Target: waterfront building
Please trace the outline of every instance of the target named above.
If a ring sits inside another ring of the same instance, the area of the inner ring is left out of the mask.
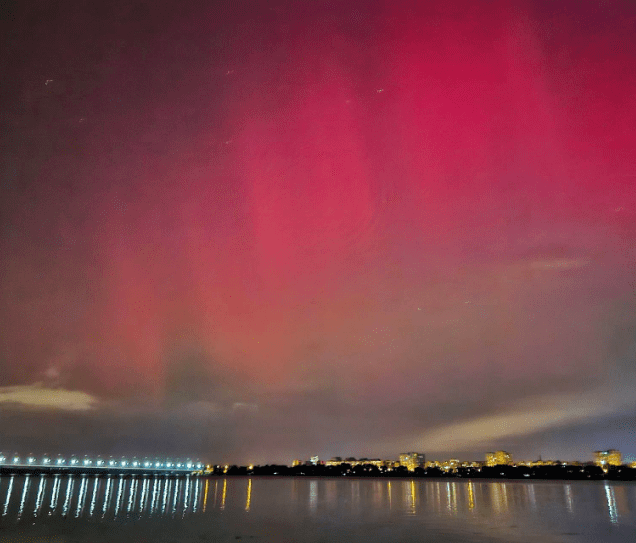
[[[413,471],[419,467],[424,467],[425,463],[425,456],[423,453],[411,452],[406,453],[401,453],[399,457],[399,461],[401,466],[406,467],[409,471]]]
[[[612,449],[602,451],[594,451],[594,464],[598,466],[603,468],[607,468],[607,466],[620,466],[622,463],[621,455],[620,451]]]
[[[501,450],[493,452],[486,452],[486,466],[492,467],[499,465],[512,465],[512,455],[506,451]]]

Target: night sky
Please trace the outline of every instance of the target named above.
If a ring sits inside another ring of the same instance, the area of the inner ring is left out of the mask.
[[[285,462],[314,455],[394,458],[406,449],[424,452],[430,458],[482,459],[485,451],[504,448],[516,459],[556,458],[590,460],[595,449],[617,448],[636,461],[636,4],[630,1],[290,1],[238,0],[170,2],[17,0],[3,8],[0,30],[0,450],[22,453],[195,456],[214,463]]]

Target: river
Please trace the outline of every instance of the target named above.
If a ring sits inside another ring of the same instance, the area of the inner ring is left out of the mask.
[[[81,476],[5,476],[0,479],[0,543],[27,541],[31,543],[113,542],[158,543],[251,541],[255,542],[429,542],[636,542],[636,484],[615,482],[496,481],[324,478],[213,478],[185,477],[174,479],[147,477],[132,478]]]

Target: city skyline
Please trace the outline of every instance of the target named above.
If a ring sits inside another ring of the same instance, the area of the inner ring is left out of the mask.
[[[636,44],[634,3],[531,0],[402,2],[398,0],[230,1],[115,0],[102,3],[15,1],[2,21],[0,135],[0,451],[91,455],[193,457],[254,464],[331,455],[388,457],[406,451],[423,451],[429,458],[481,458],[485,451],[513,451],[514,457],[575,459],[581,451],[620,450],[624,458],[636,460],[636,154]]]

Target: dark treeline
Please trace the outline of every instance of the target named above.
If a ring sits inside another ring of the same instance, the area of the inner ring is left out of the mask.
[[[616,480],[631,481],[636,480],[636,470],[626,466],[611,466],[606,473],[600,467],[593,465],[580,466],[564,465],[528,467],[524,466],[517,467],[501,465],[493,467],[471,468],[458,468],[454,470],[445,471],[438,468],[417,468],[412,472],[403,467],[387,470],[371,465],[360,465],[352,466],[344,463],[337,466],[305,465],[291,467],[283,465],[269,465],[249,467],[232,465],[228,467],[217,466],[212,470],[212,475],[243,476],[247,475],[262,476],[290,476],[329,477],[351,476],[356,477],[397,477],[420,478],[459,478],[508,479],[552,479],[575,480]]]

